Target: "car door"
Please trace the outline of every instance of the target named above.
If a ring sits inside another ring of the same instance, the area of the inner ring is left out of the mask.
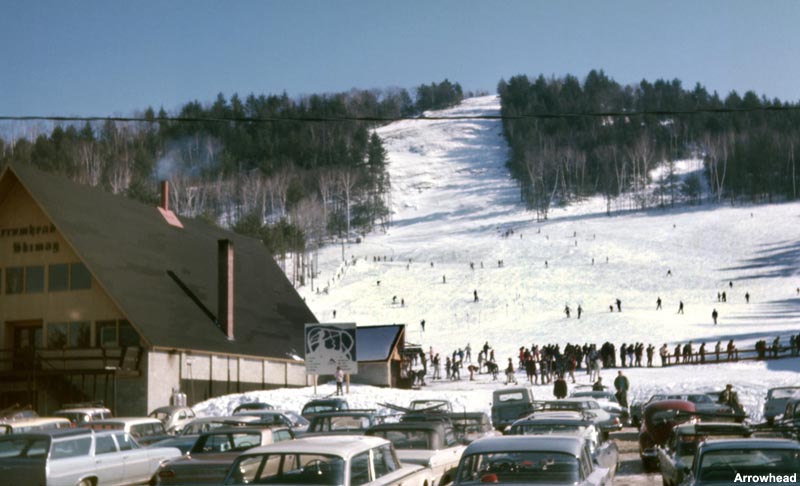
[[[668,483],[674,478],[676,465],[674,452],[676,449],[678,437],[677,433],[673,430],[668,440],[664,446],[656,446],[656,449],[659,463],[659,467],[663,478]]]
[[[124,464],[124,477],[123,481],[127,484],[138,482],[145,482],[149,480],[153,472],[149,463],[149,454],[147,450],[142,448],[127,434],[121,433],[114,434],[114,435],[120,449]]]
[[[99,485],[116,485],[123,484],[124,478],[124,468],[125,466],[123,456],[118,449],[117,445],[112,435],[105,434],[95,436],[95,468]]]

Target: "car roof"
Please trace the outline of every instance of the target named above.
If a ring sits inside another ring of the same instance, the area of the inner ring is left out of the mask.
[[[0,440],[5,440],[6,438],[21,439],[38,439],[47,438],[58,439],[68,437],[86,435],[90,435],[94,432],[90,429],[80,428],[67,428],[63,429],[52,429],[40,430],[33,432],[27,432],[18,434],[0,435]]]
[[[69,420],[63,417],[38,417],[34,418],[26,418],[14,420],[0,420],[0,424],[4,425],[8,425],[13,428],[18,427],[25,427],[43,425],[53,423],[57,423],[72,424]]]
[[[370,412],[368,411],[362,411],[340,410],[342,411],[322,412],[314,415],[313,421],[315,420],[327,417],[373,417],[378,413],[375,411]]]
[[[478,440],[468,446],[463,455],[499,452],[543,451],[568,454],[579,457],[585,442],[579,436],[560,435],[548,435],[544,436],[528,435],[508,435],[510,436],[489,437]]]
[[[63,413],[90,413],[99,412],[110,413],[110,409],[103,407],[82,407],[78,408],[64,408],[53,412],[54,414]]]
[[[118,418],[113,418],[97,420],[90,423],[100,425],[107,424],[122,424],[127,425],[150,424],[161,424],[160,420],[150,417],[116,417]]]
[[[721,450],[776,449],[786,449],[800,451],[800,443],[787,439],[770,439],[749,438],[745,439],[716,439],[706,441],[700,446],[703,452]]]
[[[173,412],[184,409],[188,409],[191,410],[191,407],[183,406],[161,406],[163,407],[158,407],[154,409],[150,412],[150,414],[158,412]]]
[[[504,388],[493,391],[493,395],[501,395],[515,393],[523,392],[524,393],[528,393],[532,390],[528,387],[515,387],[513,388]]]
[[[304,437],[291,441],[284,441],[269,445],[258,447],[248,450],[246,454],[257,453],[293,453],[333,455],[343,457],[349,457],[369,449],[390,443],[385,439],[371,436],[349,435],[332,435],[330,436],[322,436]]]
[[[199,436],[221,435],[239,433],[262,434],[276,430],[276,428],[260,427],[222,427],[200,433]],[[287,429],[289,427],[283,427]]]
[[[310,405],[331,404],[335,404],[344,403],[347,401],[342,398],[325,398],[321,399],[313,399],[307,402],[304,407]]]
[[[445,424],[440,421],[429,421],[425,422],[419,421],[417,422],[402,422],[378,424],[370,428],[369,431],[398,430],[438,430]]]
[[[682,424],[675,427],[676,433],[687,434],[698,434],[707,433],[711,434],[728,433],[734,434],[738,433],[747,434],[751,433],[750,428],[742,424],[727,422],[700,422],[702,423],[690,424]]]

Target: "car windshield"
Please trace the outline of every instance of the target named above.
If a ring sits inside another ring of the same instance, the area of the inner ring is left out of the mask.
[[[188,424],[181,429],[180,435],[195,435],[215,429],[227,424],[220,422],[213,422],[203,421],[201,422],[193,422]]]
[[[479,433],[484,431],[484,422],[479,418],[452,417],[453,428],[460,433],[466,434]]]
[[[544,405],[545,410],[556,410],[575,411],[579,411],[588,408],[587,402],[573,402],[560,401],[556,402],[548,402]]]
[[[434,407],[442,409],[446,408],[446,402],[439,400],[416,400],[411,403],[410,410],[421,410],[430,408]]]
[[[245,450],[249,448],[257,446],[261,444],[261,435],[258,433],[226,433],[224,434],[213,434],[202,437],[197,441],[192,449],[192,453],[220,453]]]
[[[779,399],[790,398],[800,394],[800,388],[793,388],[789,389],[773,389],[768,392],[768,399]]]
[[[704,394],[702,395],[689,395],[688,397],[688,401],[689,401],[696,404],[713,404],[714,402],[710,396]]]
[[[0,440],[0,459],[20,457],[46,457],[49,448],[48,439],[22,439],[12,436],[8,436]]]
[[[307,454],[283,454],[277,453],[246,456],[233,466],[226,484],[267,484],[328,485],[332,486],[345,484],[344,478],[345,464],[341,457],[329,455]]]
[[[720,439],[743,438],[749,436],[746,434],[730,434],[722,435],[717,434],[717,435],[682,435],[676,447],[676,454],[679,456],[693,456],[695,453],[699,444],[707,440]]]
[[[322,418],[318,417],[313,423],[311,427],[311,432],[328,431],[365,430],[371,426],[369,418],[365,416],[337,416],[333,417],[326,417]]]
[[[485,483],[490,482],[536,484],[575,484],[580,480],[578,459],[567,454],[543,451],[515,451],[513,452],[496,452],[470,455],[462,459],[458,481],[460,483]]]
[[[516,425],[513,425],[510,432],[513,435],[540,435],[558,433],[573,433],[581,430],[581,426],[573,424],[520,424]]]
[[[171,416],[172,415],[170,412],[164,411],[159,411],[157,410],[150,413],[149,417],[158,419],[159,420],[164,421],[168,420]]]
[[[330,404],[314,404],[312,405],[306,405],[303,410],[302,414],[310,414],[308,413],[314,414],[335,411],[336,409],[334,405]]]
[[[285,415],[292,421],[294,426],[307,426],[310,422],[300,415],[294,412],[284,412],[284,416]]]
[[[737,450],[720,450],[708,451],[701,456],[698,471],[698,478],[702,481],[718,481],[733,484],[736,479],[737,475],[761,475],[769,473],[778,476],[795,474],[800,468],[800,451],[785,449],[742,449]]]
[[[387,439],[394,445],[395,449],[402,450],[428,450],[433,448],[431,432],[422,430],[406,430],[381,430],[377,431],[372,435]]]
[[[497,401],[502,402],[516,401],[520,401],[524,399],[524,394],[520,391],[516,392],[513,392],[501,394],[497,394],[496,397]]]

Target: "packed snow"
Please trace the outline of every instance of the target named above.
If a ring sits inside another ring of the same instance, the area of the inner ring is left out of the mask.
[[[340,243],[320,250],[320,274],[313,284],[299,290],[320,322],[355,322],[360,326],[395,323],[407,324],[406,340],[445,355],[470,343],[474,361],[485,341],[491,345],[501,366],[523,346],[574,343],[644,343],[657,347],[692,341],[696,350],[703,341],[711,351],[717,341],[733,339],[739,348],[752,348],[756,340],[780,337],[782,346],[788,345],[790,334],[800,334],[800,204],[738,205],[705,203],[695,206],[682,204],[670,209],[631,210],[624,200],[615,201],[608,217],[605,200],[595,198],[551,210],[548,221],[538,222],[520,201],[518,188],[505,167],[507,150],[499,120],[407,120],[378,129],[388,151],[393,217],[392,226],[344,246],[345,263]],[[732,382],[752,420],[759,420],[768,387],[800,384],[800,358],[771,361],[624,369],[631,382],[629,401],[644,400],[655,392],[720,390]],[[402,390],[353,385],[348,399],[352,406],[364,408],[387,402],[403,405],[416,398],[450,398],[458,410],[490,411],[491,391],[505,385],[484,374],[471,383],[464,372],[460,381],[430,380],[422,390]],[[313,394],[312,387],[252,392],[212,399],[194,407],[200,414],[226,414],[242,401],[260,400],[297,411]],[[455,108],[432,113],[439,116],[499,115],[498,97],[469,98]],[[675,165],[682,175],[702,170],[701,160],[685,160]],[[552,398],[552,385],[539,385],[533,390],[537,398]],[[613,382],[617,369],[602,370],[605,383]],[[319,385],[317,395],[331,395],[333,384]],[[578,370],[578,384],[589,384],[587,373]],[[608,308],[620,298],[623,312]],[[719,311],[718,325],[712,324],[712,310]],[[685,304],[685,314],[677,314],[680,300]],[[655,310],[658,297],[663,300],[663,310]],[[720,292],[726,292],[727,302],[717,301]],[[568,319],[563,311],[567,304],[573,311]],[[579,320],[575,312],[579,304],[584,312]]]

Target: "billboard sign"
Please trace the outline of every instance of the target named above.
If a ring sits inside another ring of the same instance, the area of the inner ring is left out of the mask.
[[[334,374],[338,365],[346,374],[357,374],[356,337],[356,323],[336,324],[317,323],[319,324],[305,324],[305,355],[306,373],[310,375],[319,375]]]

